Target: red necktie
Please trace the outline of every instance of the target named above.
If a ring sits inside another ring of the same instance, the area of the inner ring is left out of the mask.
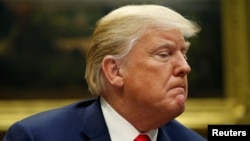
[[[140,134],[133,140],[136,141],[151,141],[151,139],[147,136],[149,135],[144,134]]]

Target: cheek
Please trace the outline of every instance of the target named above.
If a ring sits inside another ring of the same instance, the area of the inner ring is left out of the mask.
[[[170,76],[172,76],[167,73],[160,71],[156,70],[153,75],[152,75],[148,73],[148,74],[145,79],[144,82],[145,80],[144,84],[149,86],[146,88],[154,90],[156,92],[166,91],[167,88],[170,80]]]
[[[168,82],[170,78],[172,73],[172,69],[170,64],[159,62],[155,60],[150,57],[143,58],[145,59],[139,59],[144,57],[142,57],[138,58],[134,56],[124,65],[124,68],[125,82],[128,88],[129,86],[131,90],[138,92],[143,92],[146,96],[145,92],[149,94],[146,94],[149,95],[153,93],[162,93],[167,91],[167,86],[169,82]]]
[[[158,91],[163,90],[165,90],[167,87],[171,77],[171,68],[170,68],[166,65],[157,65],[150,69],[146,72],[147,76],[146,75],[148,82],[149,83],[156,88],[158,88]]]
[[[161,81],[162,80],[164,75],[166,76],[167,72],[162,69],[162,68],[155,65],[147,65],[137,64],[139,65],[135,65],[135,67],[131,67],[129,71],[131,71],[128,73],[132,76],[132,80],[133,79],[139,83],[145,83],[152,82],[156,83]]]
[[[166,93],[170,79],[171,75],[171,73],[169,69],[165,67],[153,65],[149,66],[149,64],[146,68],[146,66],[140,66],[135,69],[129,71],[131,71],[128,81],[132,86],[135,89],[144,93],[144,95],[155,96],[153,95],[158,96],[163,95]]]

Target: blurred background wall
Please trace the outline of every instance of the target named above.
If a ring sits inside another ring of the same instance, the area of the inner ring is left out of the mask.
[[[4,114],[9,114],[7,108],[11,101],[16,100],[20,102],[27,99],[35,101],[53,99],[56,101],[71,99],[82,99],[90,97],[84,77],[85,63],[85,56],[88,49],[89,40],[92,32],[98,19],[112,10],[122,5],[129,4],[158,4],[168,6],[177,11],[186,17],[194,20],[201,25],[202,30],[197,37],[190,39],[192,44],[188,54],[188,60],[192,68],[192,72],[189,76],[189,95],[190,99],[196,99],[200,100],[214,98],[219,99],[239,97],[239,101],[243,103],[249,113],[249,95],[250,78],[249,47],[250,31],[249,27],[250,11],[250,4],[249,0],[158,0],[67,0],[2,0],[0,3],[0,103],[0,109],[5,112],[0,113],[0,117]],[[249,118],[243,118],[242,123],[249,123]],[[5,133],[6,127],[3,127],[1,133]]]
[[[109,12],[113,9],[125,4],[142,3],[154,3],[168,6],[176,10],[185,16],[198,22],[202,26],[202,31],[199,36],[193,39],[191,49],[189,53],[189,61],[192,68],[192,73],[190,76],[190,97],[219,97],[223,96],[222,89],[222,70],[220,16],[220,3],[216,0],[187,0],[183,1],[169,0],[161,0],[156,2],[152,0],[119,1],[109,0],[59,0],[26,0],[16,1],[0,1],[1,18],[0,37],[0,63],[1,67],[0,74],[0,85],[1,98],[7,99],[12,98],[64,98],[81,97],[86,94],[87,87],[84,80],[85,60],[85,56],[90,36],[97,20],[101,17]]]

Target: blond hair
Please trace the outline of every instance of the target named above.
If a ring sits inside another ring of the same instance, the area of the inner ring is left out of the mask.
[[[155,5],[127,5],[119,8],[111,12],[99,20],[93,33],[91,45],[89,51],[87,55],[87,63],[86,67],[85,78],[87,82],[89,87],[89,91],[94,95],[98,95],[102,92],[105,85],[103,79],[103,75],[101,69],[101,65],[103,58],[107,55],[112,55],[117,58],[121,58],[127,54],[133,46],[137,39],[151,27],[160,27],[166,29],[177,29],[187,38],[195,35],[200,30],[199,26],[195,23],[185,18],[175,11],[163,6]]]

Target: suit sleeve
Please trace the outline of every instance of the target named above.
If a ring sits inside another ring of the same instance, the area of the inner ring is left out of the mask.
[[[16,122],[18,123],[13,124],[8,130],[3,139],[3,141],[34,141],[31,131],[24,125],[22,123]]]

